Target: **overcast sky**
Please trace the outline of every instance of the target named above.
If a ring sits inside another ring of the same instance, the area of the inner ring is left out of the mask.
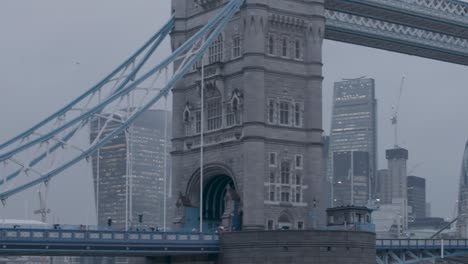
[[[0,142],[32,125],[87,89],[121,62],[145,41],[168,19],[170,12],[170,0],[106,0],[94,1],[88,0],[74,1],[52,0],[0,0]],[[330,126],[332,89],[334,82],[344,78],[367,76],[375,79],[378,104],[379,168],[386,168],[384,151],[393,145],[393,131],[390,124],[391,108],[396,99],[401,77],[406,76],[406,82],[400,110],[400,144],[410,151],[409,169],[413,174],[427,179],[428,199],[433,205],[433,216],[451,217],[457,199],[459,175],[464,144],[468,137],[468,76],[466,67],[384,51],[329,41],[324,42],[324,128],[328,133]],[[53,180],[51,189],[50,202],[54,218],[67,223],[94,223],[94,211],[91,176],[89,165],[83,163]],[[32,217],[32,210],[39,206],[33,191],[10,199],[6,209],[0,209],[1,217],[14,218]]]

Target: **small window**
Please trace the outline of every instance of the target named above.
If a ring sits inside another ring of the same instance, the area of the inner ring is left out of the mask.
[[[271,99],[269,99],[268,104],[268,121],[270,124],[274,124],[275,122],[275,100]]]
[[[301,41],[300,40],[296,40],[295,45],[295,58],[297,59],[301,59],[302,57]]]
[[[195,130],[197,134],[200,133],[201,133],[201,114],[200,110],[199,110],[195,112],[195,126],[196,126]]]
[[[297,224],[297,229],[299,230],[303,230],[304,228],[304,222],[302,221],[298,221]]]
[[[301,174],[300,173],[296,173],[296,178],[295,176],[296,180],[296,185],[301,185],[301,179],[302,181],[301,176]]]
[[[290,182],[290,163],[287,161],[283,161],[281,164],[281,183],[284,184],[289,184]]]
[[[289,106],[290,108],[289,102],[285,101],[281,101],[283,102],[280,102],[280,124],[285,125],[289,125]]]
[[[287,57],[288,55],[287,50],[288,52],[288,41],[287,37],[283,37],[282,42],[282,55],[283,57]]]
[[[276,167],[277,163],[277,153],[275,152],[270,152],[269,155],[269,165],[273,167]]]
[[[301,203],[301,194],[300,190],[297,190],[295,195],[296,195],[295,199],[296,203]]]
[[[274,55],[275,52],[274,51],[275,46],[274,43],[274,38],[271,34],[269,37],[268,53],[271,55]]]
[[[269,200],[271,201],[275,201],[275,193],[276,192],[272,191],[271,190]]]
[[[222,114],[221,103],[221,99],[217,98],[213,99],[212,99],[207,102],[207,129],[208,131],[212,131],[221,128],[222,124]]]
[[[215,63],[216,62],[220,62],[223,60],[224,46],[224,42],[222,34],[220,34],[217,38],[212,44],[209,48],[208,53],[208,58],[209,64]]]
[[[237,58],[241,56],[241,41],[239,36],[235,36],[233,39],[233,58]]]
[[[303,165],[303,156],[301,155],[296,155],[295,158],[295,165],[296,169],[302,169]]]
[[[270,172],[270,183],[275,183],[275,177],[276,179],[275,174],[274,172]]]
[[[274,226],[274,220],[268,220],[267,223],[267,230],[273,230]]]
[[[289,202],[289,192],[281,192],[281,201],[284,202]]]
[[[302,111],[303,113],[302,104],[300,103],[296,103],[294,107],[294,125],[297,127],[302,127],[302,115],[303,117]]]

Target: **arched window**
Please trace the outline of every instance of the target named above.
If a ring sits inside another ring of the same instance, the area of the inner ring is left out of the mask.
[[[275,46],[274,43],[274,38],[271,34],[269,37],[268,48],[268,52],[270,55],[274,55],[275,52],[274,51]]]
[[[224,44],[223,36],[221,33],[217,38],[212,44],[209,49],[209,64],[215,63],[216,62],[220,62],[223,60]]]

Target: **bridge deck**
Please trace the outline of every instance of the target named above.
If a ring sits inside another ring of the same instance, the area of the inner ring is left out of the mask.
[[[77,255],[110,256],[148,256],[171,255],[184,255],[211,254],[219,252],[219,246],[218,235],[205,233],[175,233],[99,231],[75,230],[32,230],[10,229],[4,229],[0,231],[0,255],[63,255],[72,256]]]

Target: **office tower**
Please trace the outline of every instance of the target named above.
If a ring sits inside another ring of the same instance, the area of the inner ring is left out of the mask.
[[[397,148],[386,150],[386,157],[388,164],[389,177],[391,178],[392,198],[393,199],[397,198],[402,199],[407,199],[407,170],[408,150],[401,148]]]
[[[128,228],[142,228],[161,227],[163,222],[164,175],[165,110],[149,110],[140,116],[138,120],[123,133],[118,135],[93,155],[92,160],[98,225],[103,226],[111,225],[113,229],[121,230],[125,228],[126,219],[128,218]],[[109,133],[113,127],[119,126],[124,114],[120,115],[108,116],[92,121],[90,140],[92,141],[96,138],[100,127],[104,128],[103,136]],[[168,113],[168,127],[171,118]],[[98,162],[97,155],[101,156]],[[106,126],[106,119],[109,121]],[[169,151],[170,146],[166,146]]]
[[[338,153],[348,152],[348,160],[352,152],[359,152],[359,155],[368,155],[367,165],[369,170],[368,175],[368,180],[365,184],[367,191],[366,201],[370,199],[377,166],[377,129],[376,118],[377,114],[376,109],[377,103],[375,97],[375,80],[368,78],[359,78],[336,82],[334,86],[333,111],[331,128],[329,157],[333,159],[329,167],[329,177],[333,177],[333,188],[338,185],[339,177],[334,170],[335,167],[341,167],[341,165],[336,166],[334,157],[347,159]],[[363,196],[362,189],[360,194],[355,194],[352,196]],[[341,202],[345,204],[351,204],[350,200]],[[337,190],[333,190],[334,195],[338,194]],[[333,200],[342,198],[335,197]],[[351,197],[351,194],[346,197]],[[366,205],[367,203],[359,205]],[[337,173],[343,173],[342,171]]]
[[[329,163],[331,163],[331,161],[329,158],[329,148],[330,138],[328,135],[324,135],[323,137],[322,135],[323,149],[323,153],[322,157],[323,161],[322,174],[323,172],[323,178],[322,178],[324,190],[322,193],[322,200],[326,205],[327,208],[332,206],[331,200],[332,198],[331,196],[332,192],[331,179],[328,178],[328,173]]]
[[[377,174],[375,187],[375,198],[379,200],[377,201],[381,204],[391,204],[392,202],[392,193],[391,188],[392,184],[388,169],[382,169],[377,171]]]
[[[407,176],[407,186],[408,206],[411,207],[411,212],[409,216],[410,220],[413,220],[426,217],[426,180],[423,178],[415,176]]]
[[[333,152],[333,159],[334,181],[334,206],[340,206],[351,205],[364,206],[368,205],[369,191],[368,185],[369,181],[369,155],[367,152],[353,151],[347,152]]]
[[[458,214],[457,229],[461,238],[468,238],[468,180],[468,141],[465,146],[465,149],[462,161],[460,180],[459,189],[458,210]]]

